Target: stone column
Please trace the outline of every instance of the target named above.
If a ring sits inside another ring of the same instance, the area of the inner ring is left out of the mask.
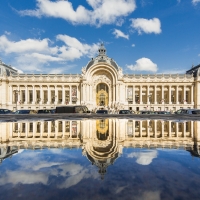
[[[25,102],[23,103],[28,104],[29,100],[28,102],[28,86],[26,84],[25,89]]]
[[[186,100],[186,86],[184,84],[183,89],[183,103],[186,104],[187,103]]]
[[[118,93],[119,89],[119,84],[116,84],[116,102],[119,102],[118,96],[119,97]]]
[[[18,99],[17,102],[18,100],[17,104],[19,104],[19,102],[21,99],[21,95],[20,86],[18,84],[18,91],[17,95],[18,93],[17,97],[18,95]]]
[[[150,96],[149,98],[150,94],[149,89],[149,85],[147,85],[146,97],[147,99],[147,103],[148,105],[150,101],[149,100]],[[150,107],[150,109],[151,109],[151,108]]]
[[[40,100],[39,104],[42,104],[43,102],[43,88],[44,87],[40,86]]]
[[[71,93],[72,87],[73,86],[69,85],[70,90],[69,91],[69,104],[72,104],[72,98]]]
[[[116,102],[116,95],[115,97],[116,91],[116,86],[117,85],[113,84],[113,103]]]
[[[178,93],[179,86],[177,84],[176,89],[176,104],[179,104]]]
[[[140,104],[143,104],[142,91],[142,86],[140,85],[139,98]]]
[[[165,100],[164,97],[164,86],[162,84],[161,91],[161,95],[162,103],[163,105]]]
[[[157,104],[157,86],[155,84],[154,89],[154,104]]]
[[[10,89],[10,104],[13,104],[13,86],[11,84]]]
[[[65,97],[65,86],[63,84],[62,89],[62,103],[63,105],[66,104]]]
[[[55,102],[54,100],[55,107],[57,105],[58,101],[58,89],[56,84],[55,86]]]
[[[191,95],[191,104],[193,104],[193,90],[194,88],[192,84],[191,89],[191,93],[190,91]]]
[[[47,88],[48,92],[47,90],[48,94],[48,100],[47,104],[50,104],[51,102],[51,92],[49,84],[47,87],[49,88]]]
[[[32,100],[33,98],[32,103],[33,104],[35,105],[36,100],[35,96],[36,98],[35,89],[35,85],[32,86],[32,92],[33,97]]]
[[[134,84],[132,88],[133,88],[132,95],[133,95],[132,99],[133,97],[133,104],[137,103],[135,101],[135,87]]]
[[[169,99],[169,104],[172,104],[171,99],[171,85],[168,87],[169,91],[168,89],[169,95],[168,93]]]

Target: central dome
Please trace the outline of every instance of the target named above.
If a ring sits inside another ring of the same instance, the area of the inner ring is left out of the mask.
[[[86,71],[93,65],[99,63],[107,63],[111,65],[117,70],[119,69],[118,65],[117,64],[113,59],[108,57],[106,54],[106,50],[103,43],[100,46],[99,51],[98,49],[99,53],[97,57],[96,55],[96,57],[91,59],[86,66]]]

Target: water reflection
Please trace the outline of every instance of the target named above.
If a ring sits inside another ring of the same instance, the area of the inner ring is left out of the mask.
[[[139,121],[124,119],[104,119],[102,120],[74,120],[68,121],[64,120],[28,122],[24,121],[12,123],[0,123],[0,160],[2,163],[0,167],[0,188],[8,187],[8,184],[16,185],[19,183],[26,185],[37,184],[42,184],[49,188],[55,187],[60,190],[63,189],[76,187],[76,189],[81,190],[80,194],[85,194],[85,199],[94,192],[86,193],[82,191],[86,186],[87,180],[94,184],[98,185],[99,188],[93,188],[98,194],[93,194],[102,199],[104,195],[109,199],[119,197],[118,195],[128,191],[133,195],[137,195],[133,199],[161,199],[161,194],[168,199],[172,199],[161,186],[163,182],[168,182],[168,189],[174,187],[178,190],[179,186],[172,186],[176,181],[174,177],[178,176],[182,183],[181,187],[185,187],[193,182],[197,185],[200,183],[200,170],[196,166],[200,164],[199,158],[192,164],[189,160],[191,156],[200,157],[200,135],[199,131],[200,121],[169,121],[151,120]],[[180,198],[174,190],[173,198],[186,199],[191,196],[191,191]],[[106,185],[113,184],[114,193],[107,189],[101,185],[102,180]],[[79,199],[79,195],[70,194],[68,197],[75,199]],[[159,182],[152,185],[148,182],[154,179]],[[135,193],[130,192],[130,186],[135,187]],[[193,199],[195,199],[198,193],[193,191]],[[142,185],[144,185],[145,190],[138,190]],[[90,183],[88,188],[94,187]]]

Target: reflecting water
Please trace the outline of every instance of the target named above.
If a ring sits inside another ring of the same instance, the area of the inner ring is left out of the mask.
[[[0,168],[0,196],[4,199],[81,199],[133,199],[137,200],[184,199],[199,199],[200,193],[199,189],[200,181],[200,161],[199,157],[200,153],[200,122],[196,121],[163,121],[155,120],[137,121],[125,119],[108,119],[104,120],[96,120],[68,121],[64,120],[28,122],[24,121],[13,123],[0,123],[0,159],[1,163]]]

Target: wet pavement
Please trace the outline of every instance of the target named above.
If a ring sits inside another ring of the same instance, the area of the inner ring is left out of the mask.
[[[27,119],[19,115],[9,118],[14,122],[0,122],[0,197],[5,200],[12,199],[48,200],[50,199],[57,200],[68,199],[77,200],[81,199],[86,200],[119,199],[132,200],[189,200],[187,199],[199,200],[200,192],[199,188],[200,182],[200,121],[196,120],[189,120],[172,118],[167,120],[168,117],[176,117],[174,116],[161,116],[165,119],[150,119],[151,116],[139,115],[128,118],[122,115],[115,117],[105,118],[109,115],[104,116],[98,115],[100,119],[95,119],[96,115],[90,114],[85,115],[48,115],[51,119],[45,119],[42,115]],[[5,121],[9,119],[7,115]]]

